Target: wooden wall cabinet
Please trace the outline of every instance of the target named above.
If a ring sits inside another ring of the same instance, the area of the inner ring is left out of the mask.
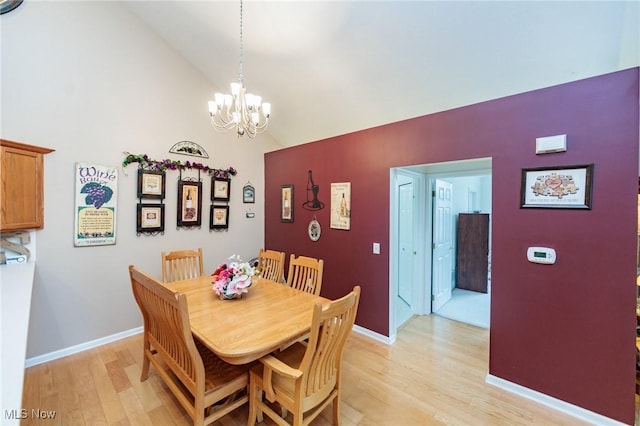
[[[456,280],[456,287],[462,289],[485,293],[488,291],[488,261],[489,239],[489,214],[468,214],[460,213],[458,217],[457,238],[457,257]]]
[[[29,145],[0,138],[0,231],[6,231],[36,229],[41,229],[44,225],[44,186],[43,155],[53,151],[52,149]]]

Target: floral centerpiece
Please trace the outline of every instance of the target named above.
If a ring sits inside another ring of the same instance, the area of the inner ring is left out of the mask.
[[[240,298],[243,294],[248,292],[248,288],[251,286],[253,277],[256,273],[255,268],[247,262],[242,262],[238,255],[233,255],[229,258],[230,262],[220,264],[216,270],[212,273],[213,281],[213,291],[222,299],[229,299]]]

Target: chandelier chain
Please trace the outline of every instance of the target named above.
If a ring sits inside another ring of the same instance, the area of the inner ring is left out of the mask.
[[[252,138],[266,130],[269,122],[271,104],[267,102],[262,102],[262,97],[247,92],[244,86],[243,61],[243,1],[240,0],[240,44],[239,67],[239,81],[231,84],[231,94],[215,93],[213,101],[209,101],[209,111],[212,125],[216,130],[223,131],[235,129],[238,137],[246,135]]]
[[[240,44],[239,67],[239,80],[242,85],[243,83],[243,29],[243,1],[241,0],[240,3]]]

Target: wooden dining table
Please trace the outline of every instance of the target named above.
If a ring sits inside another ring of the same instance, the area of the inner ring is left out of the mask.
[[[163,284],[174,291],[186,294],[192,333],[209,349],[226,362],[233,364],[244,364],[258,359],[279,348],[297,341],[309,332],[312,318],[313,307],[318,303],[325,305],[330,301],[322,297],[313,295],[276,282],[259,278],[255,279],[248,292],[239,299],[223,300],[212,290],[212,276],[204,276],[198,278]]]

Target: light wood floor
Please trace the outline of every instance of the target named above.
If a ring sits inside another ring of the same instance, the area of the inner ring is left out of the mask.
[[[357,333],[352,333],[345,349],[341,405],[343,425],[510,425],[582,425],[578,420],[525,399],[500,390],[485,383],[488,365],[488,330],[431,315],[412,319],[400,330],[396,343],[391,346],[376,342]],[[21,425],[119,425],[189,425],[189,419],[153,370],[148,380],[142,384],[139,379],[142,347],[141,335],[137,335],[61,359],[29,368],[25,374],[23,405],[31,417],[32,409],[56,410],[56,418],[45,420],[25,419]],[[248,410],[245,406],[214,424],[232,426],[246,424]],[[312,424],[318,426],[331,424],[331,406]],[[265,417],[264,425],[274,425]]]

